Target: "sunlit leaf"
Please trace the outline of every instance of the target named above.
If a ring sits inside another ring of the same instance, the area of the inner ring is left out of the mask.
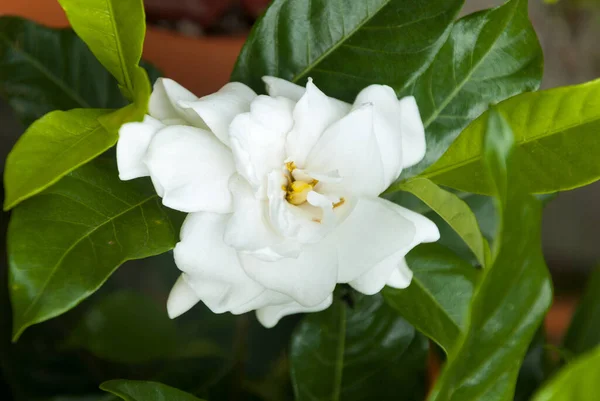
[[[587,155],[600,153],[600,142],[598,138],[600,131],[600,79],[585,84],[558,88],[517,96],[498,104],[497,109],[511,125],[515,134],[517,161],[523,183],[530,192],[545,193],[566,190],[586,185],[600,178],[600,163]],[[486,127],[487,115],[483,115],[466,128],[439,161],[424,172],[421,176],[426,177],[439,184],[470,192],[490,194],[492,190],[483,167],[482,144]]]
[[[490,112],[484,147],[486,166],[496,195],[499,201],[500,227],[499,234],[494,245],[494,262],[487,268],[483,269],[483,274],[470,305],[468,325],[460,339],[448,355],[448,362],[430,397],[430,401],[469,400],[505,401],[513,399],[517,374],[530,342],[552,301],[552,290],[550,278],[541,251],[541,203],[526,192],[514,161],[514,137],[509,127],[497,111]]]

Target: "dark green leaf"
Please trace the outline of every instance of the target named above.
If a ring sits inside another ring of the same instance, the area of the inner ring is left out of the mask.
[[[118,108],[125,105],[125,100],[119,91],[115,80],[101,65],[83,42],[69,29],[51,29],[20,18],[2,16],[0,20],[0,94],[5,98],[26,127],[38,118],[53,110],[67,110],[75,108]]]
[[[467,204],[456,195],[441,188],[426,178],[417,178],[401,184],[401,189],[411,193],[419,198],[448,223],[469,247],[478,260],[481,266],[487,266],[489,259],[489,246],[486,239],[483,237],[475,216]]]
[[[501,103],[496,107],[509,122],[515,133],[518,169],[521,171],[522,179],[530,192],[545,193],[571,189],[588,184],[600,178],[600,163],[586,155],[600,152],[600,143],[597,138],[600,131],[600,79],[584,84],[519,95]],[[466,128],[439,161],[421,174],[440,184],[471,192],[488,194],[492,191],[483,170],[482,144],[488,115],[483,115]]]
[[[586,352],[600,344],[600,267],[598,267],[591,276],[587,285],[587,288],[574,315],[564,341],[564,347],[573,354],[580,354]]]
[[[68,111],[54,111],[35,121],[21,137],[8,156],[5,167],[4,182],[6,193],[3,209],[8,210],[25,199],[42,191],[73,170],[94,158],[114,145],[119,137],[116,131],[108,131],[99,123],[98,118],[109,113],[109,110],[87,109],[75,109]]]
[[[597,401],[600,390],[600,347],[597,347],[584,354],[577,359],[566,366],[533,397],[531,401],[564,401],[568,400],[577,401]]]
[[[453,21],[460,9],[464,0],[300,0],[275,0],[254,27],[240,55],[231,80],[245,82],[259,92],[263,91],[262,76],[267,75],[277,76],[302,85],[310,76],[326,94],[348,101],[353,101],[357,93],[366,86],[376,83],[389,85],[399,92],[410,84],[429,64],[433,56],[444,42]]]
[[[87,44],[96,57],[117,80],[128,99],[133,100],[139,90],[138,85],[148,85],[139,78],[142,69],[138,67],[141,57],[146,28],[145,21],[145,15],[142,0],[85,0],[58,0],[65,11],[71,25],[80,38]]]
[[[123,182],[119,180],[113,160],[101,158],[80,167],[37,196],[24,202],[14,209],[9,227],[8,244],[10,271],[10,286],[13,311],[13,332],[15,341],[26,327],[51,318],[69,310],[99,288],[102,284],[119,265],[128,260],[142,258],[162,253],[172,248],[177,240],[177,231],[150,183],[145,180]]]
[[[423,376],[427,351],[427,342],[416,330],[384,303],[381,295],[369,296],[355,294],[353,305],[349,306],[337,299],[330,308],[322,312],[307,315],[293,336],[291,351],[291,372],[294,389],[297,401],[311,400],[346,401],[371,399],[382,400],[422,400],[424,395],[424,380]]]
[[[202,401],[192,395],[160,383],[145,381],[121,380],[112,380],[101,384],[100,388],[106,391],[114,394],[126,401]]]
[[[161,358],[169,358],[177,349],[180,344],[180,340],[175,322],[167,317],[165,305],[160,305],[152,299],[135,292],[122,291],[110,294],[92,306],[86,313],[73,331],[68,341],[69,346],[86,348],[93,354],[101,358],[122,363],[138,363]]]
[[[408,288],[401,290],[386,288],[383,293],[388,304],[397,311],[420,331],[432,339],[448,352],[456,341],[467,323],[466,316],[478,273],[471,265],[446,248],[438,244],[425,244],[419,246],[409,253],[407,257],[407,262],[414,274],[413,280]]]
[[[514,401],[526,401],[530,400],[532,396],[547,378],[552,368],[552,363],[548,355],[544,325],[542,324],[530,345],[525,357],[519,373],[516,385]]]
[[[474,119],[487,109],[488,105],[502,100],[525,91],[537,89],[541,81],[543,66],[543,56],[534,30],[527,16],[527,0],[510,0],[501,7],[472,14],[458,21],[454,26],[448,40],[437,54],[433,62],[426,72],[422,74],[404,94],[411,94],[415,96],[426,128],[427,146],[427,154],[421,163],[403,173],[403,177],[407,178],[421,171],[439,158],[462,130]]]
[[[493,264],[486,268],[471,302],[468,326],[448,356],[448,362],[432,393],[431,401],[468,400],[505,401],[513,398],[519,368],[532,338],[552,301],[552,290],[551,283],[541,250],[541,203],[528,194],[519,179],[521,171],[515,169],[513,145],[514,141],[510,128],[497,112],[493,110],[490,114],[484,148],[488,170],[500,204],[501,225],[495,247],[495,258]]]

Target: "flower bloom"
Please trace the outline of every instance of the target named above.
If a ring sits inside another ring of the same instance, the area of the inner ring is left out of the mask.
[[[238,315],[255,309],[262,325],[272,327],[285,315],[323,310],[330,305],[336,283],[345,283],[365,294],[375,294],[385,286],[404,288],[411,284],[412,274],[405,261],[405,255],[419,243],[436,241],[439,237],[437,226],[426,218],[378,196],[398,178],[403,168],[418,163],[425,155],[424,129],[414,97],[399,99],[389,86],[373,85],[361,91],[352,105],[327,96],[309,79],[305,88],[278,78],[264,77],[268,95],[258,95],[241,83],[229,83],[216,93],[198,98],[171,79],[158,79],[149,103],[149,114],[143,122],[126,124],[121,128],[117,151],[120,178],[126,180],[149,175],[165,206],[189,213],[181,230],[181,240],[174,250],[175,262],[182,273],[172,289],[167,306],[169,315],[176,318],[201,300],[215,313],[231,312]]]

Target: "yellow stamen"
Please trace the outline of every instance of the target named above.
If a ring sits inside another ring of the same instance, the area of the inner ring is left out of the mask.
[[[286,198],[288,202],[294,205],[300,205],[306,202],[308,193],[314,189],[312,183],[308,183],[303,181],[294,181],[286,188],[287,190]]]
[[[295,162],[292,161],[285,163],[286,167],[286,168],[290,173],[297,168],[296,167]]]
[[[345,199],[344,198],[340,198],[340,201],[336,203],[333,204],[333,207],[334,209],[344,204],[345,203]]]

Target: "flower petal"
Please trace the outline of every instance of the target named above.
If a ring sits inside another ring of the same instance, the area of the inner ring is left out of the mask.
[[[259,96],[252,103],[250,112],[241,114],[235,117],[230,127],[230,142],[237,170],[251,185],[259,197],[266,197],[267,174],[274,169],[284,166],[285,154],[285,140],[287,132],[291,129],[293,123],[292,112],[293,103],[285,98],[273,98],[266,96]]]
[[[170,292],[167,302],[167,308],[168,316],[173,319],[183,314],[189,310],[200,301],[200,298],[186,282],[183,278],[183,275],[180,275]]]
[[[267,261],[272,261],[287,257],[297,257],[300,252],[300,245],[296,242],[288,240],[274,231],[268,220],[268,201],[255,198],[250,186],[245,179],[238,175],[234,175],[230,181],[230,186],[233,196],[233,214],[227,224],[224,237],[224,242],[240,251]]]
[[[412,278],[412,273],[406,264],[405,259],[406,254],[416,246],[421,243],[438,241],[440,235],[437,226],[431,221],[425,217],[410,210],[386,201],[388,205],[395,213],[412,222],[416,230],[413,240],[406,246],[400,248],[396,252],[385,259],[375,264],[373,267],[357,278],[349,282],[352,287],[361,292],[368,295],[372,295],[378,292],[392,279],[392,283],[397,288],[405,288],[409,285]]]
[[[359,198],[348,217],[338,226],[333,234],[336,238],[339,258],[339,267],[338,282],[346,283],[356,279],[382,261],[409,246],[413,242],[416,235],[416,228],[413,222],[395,211],[396,205],[386,200],[379,198]]]
[[[143,122],[137,122],[127,123],[122,126],[119,131],[119,138],[116,151],[117,157],[117,163],[119,171],[119,178],[122,180],[129,180],[150,175],[144,160],[150,143],[155,134],[165,126],[159,121],[147,115],[145,115]]]
[[[283,79],[277,77],[269,76],[263,76],[262,79],[265,84],[268,95],[274,97],[285,97],[295,102],[297,102],[303,95],[305,91],[303,87]]]
[[[386,283],[387,286],[398,289],[403,289],[407,288],[410,284],[412,280],[413,276],[413,272],[408,266],[404,257],[399,263],[396,269],[393,270],[391,274]]]
[[[184,109],[193,110],[204,122],[209,129],[225,144],[229,146],[229,127],[235,116],[249,111],[251,102],[257,97],[256,93],[246,85],[238,82],[230,82],[214,93],[192,101],[181,101],[177,104]]]
[[[390,164],[390,174],[397,174],[390,181],[394,181],[399,175],[402,167],[409,167],[416,164],[422,160],[425,154],[425,135],[423,123],[414,97],[410,96],[398,99],[393,89],[384,85],[371,85],[360,92],[355,101],[354,106],[357,107],[366,103],[372,103],[376,111],[376,123],[385,124],[392,129],[387,132],[378,130],[378,137],[382,150],[382,156],[385,164]],[[397,159],[400,154],[400,160]]]
[[[190,124],[200,128],[207,128],[204,123],[195,113],[182,109],[179,105],[179,101],[194,101],[198,99],[195,95],[173,80],[166,78],[158,78],[154,85],[154,88],[149,100],[148,109],[149,114],[153,117],[168,125],[183,125]]]
[[[313,307],[322,303],[333,291],[336,285],[337,269],[337,257],[334,246],[327,241],[323,241],[318,244],[307,246],[297,259],[286,258],[273,262],[266,262],[248,255],[241,254],[240,258],[244,271],[253,279],[265,287],[289,296],[302,305],[309,307]]]
[[[294,127],[287,136],[286,147],[286,152],[289,160],[295,162],[298,167],[304,167],[308,155],[321,136],[329,126],[343,117],[350,112],[351,105],[329,97],[319,90],[310,78],[309,78],[304,95],[300,99],[296,105],[293,112],[294,120]]]
[[[201,212],[188,215],[181,230],[181,241],[175,246],[174,253],[175,261],[179,269],[184,273],[183,278],[188,285],[207,306],[215,313],[221,313],[229,311],[247,303],[262,293],[264,288],[246,275],[240,264],[236,250],[222,242],[225,228],[229,215]]]
[[[425,130],[415,98],[412,96],[401,98],[400,105],[399,117],[402,134],[403,158],[403,167],[409,167],[417,164],[424,158],[426,151],[426,147]]]
[[[330,294],[322,303],[312,307],[305,307],[296,302],[291,302],[284,304],[266,306],[257,310],[256,315],[259,322],[266,328],[272,328],[278,323],[281,318],[292,314],[321,311],[327,309],[332,303],[334,297]]]
[[[323,134],[308,156],[306,163],[306,170],[326,172],[337,170],[342,179],[340,183],[333,184],[323,183],[324,190],[328,193],[335,193],[339,196],[377,196],[386,189],[389,184],[386,180],[385,172],[375,131],[373,105],[367,104],[351,112],[345,117],[331,125]]]
[[[388,185],[395,181],[399,176],[402,170],[402,134],[401,127],[397,120],[399,111],[399,103],[394,91],[389,86],[379,85],[371,85],[360,92],[354,104],[355,108],[360,107],[365,104],[371,104],[373,107],[373,115],[374,133],[378,144],[385,176],[385,181]]]
[[[231,194],[228,187],[229,178],[235,171],[232,155],[228,148],[209,132],[201,129],[187,126],[168,126],[156,134],[150,144],[146,158],[146,163],[158,193],[163,193],[163,204],[171,208],[185,212],[207,211],[221,213],[230,213],[232,206]]]

